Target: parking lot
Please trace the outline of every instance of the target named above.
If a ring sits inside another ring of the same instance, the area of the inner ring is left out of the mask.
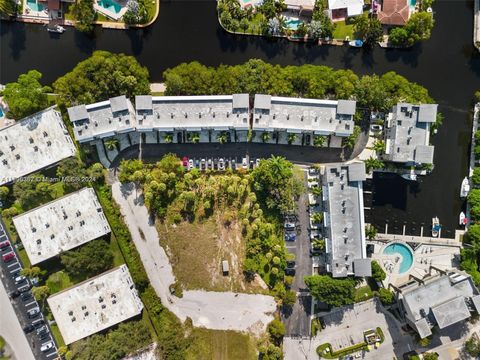
[[[27,334],[18,334],[18,336],[25,336],[29,344],[36,359],[55,359],[57,354],[57,349],[51,333],[48,323],[40,311],[40,306],[34,298],[31,291],[31,285],[30,281],[19,274],[22,268],[19,258],[5,230],[5,225],[0,217],[0,252],[2,259],[0,266],[1,279],[6,290],[21,326]]]

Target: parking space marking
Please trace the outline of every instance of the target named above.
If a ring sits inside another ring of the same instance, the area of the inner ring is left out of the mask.
[[[285,246],[287,249],[294,249],[297,247],[294,245],[289,245]]]
[[[43,318],[39,318],[41,319],[38,319],[32,322],[32,324],[34,324],[42,320],[43,320]]]
[[[58,353],[55,351],[47,355],[46,356],[46,357],[50,357],[55,355]]]
[[[12,270],[10,270],[10,273],[13,273],[22,269],[20,266],[19,268]]]
[[[25,303],[25,307],[28,307],[32,305],[33,304],[37,305],[35,304],[37,304],[36,301],[31,301],[33,302],[30,302],[26,304]]]
[[[17,262],[10,264],[7,266],[9,268],[16,265],[19,265],[19,263]]]

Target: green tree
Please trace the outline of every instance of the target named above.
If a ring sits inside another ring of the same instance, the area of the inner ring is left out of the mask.
[[[312,242],[312,247],[316,250],[324,251],[325,249],[325,240],[323,239],[314,239]]]
[[[96,18],[96,13],[93,6],[94,2],[93,0],[77,0],[72,7],[72,13],[75,20],[75,26],[79,31],[89,33],[93,32],[95,26],[94,22]]]
[[[334,279],[327,275],[315,275],[311,276],[305,276],[305,284],[308,286],[313,297],[331,306],[337,307],[354,303],[355,285],[354,280],[349,278],[343,279]]]
[[[410,17],[405,25],[405,28],[413,42],[416,42],[421,40],[425,40],[429,39],[431,35],[431,31],[433,27],[434,23],[433,17],[431,13],[423,12],[417,12]]]
[[[369,173],[373,170],[378,169],[383,169],[385,166],[385,164],[380,160],[376,158],[372,157],[364,161],[367,173]]]
[[[477,186],[480,186],[480,167],[475,167],[473,172],[472,179],[473,184]],[[1,194],[0,197],[1,199]]]
[[[169,144],[173,142],[173,135],[171,134],[166,134],[164,137],[164,139],[165,143]]]
[[[96,275],[109,269],[113,266],[113,255],[106,241],[102,240],[94,240],[74,250],[68,251],[60,255],[62,264],[69,275],[84,278],[88,278]]]
[[[217,139],[218,140],[220,144],[224,144],[227,143],[228,139],[228,137],[227,133],[223,132],[222,132],[218,134]]]
[[[104,142],[105,148],[109,151],[113,151],[118,150],[119,144],[119,143],[118,139],[114,138],[110,138],[106,140],[104,140]]]
[[[123,54],[114,54],[104,51],[95,51],[89,58],[77,64],[73,70],[56,80],[53,85],[55,91],[58,95],[56,99],[60,107],[64,109],[77,104],[87,104],[105,100],[111,97],[122,95],[132,98],[136,95],[149,94],[150,92],[149,74],[147,69],[141,66],[133,56],[127,56]]]
[[[268,325],[267,330],[269,334],[271,339],[275,344],[279,345],[281,344],[286,331],[285,328],[284,324],[277,318],[273,319]]]
[[[266,347],[262,346],[259,350],[259,359],[262,360],[283,360],[283,353],[281,348],[274,345],[274,344],[270,344]]]
[[[292,133],[290,133],[289,135],[288,133],[287,141],[289,145],[290,145],[296,141],[297,137],[297,135]]]
[[[355,88],[355,92],[358,103],[358,105],[362,107],[366,107],[373,111],[388,111],[391,106],[391,102],[388,101],[387,90],[384,81],[376,75],[366,76],[362,77]]]
[[[52,90],[49,87],[41,85],[40,81],[42,77],[41,73],[35,70],[31,70],[24,74],[20,75],[17,80],[17,82],[7,83],[3,92],[4,99],[8,103],[9,107],[8,117],[18,120],[44,109],[48,106],[47,93]]]
[[[369,225],[365,227],[365,232],[367,239],[372,240],[374,240],[377,236],[378,232],[376,228],[372,225]]]
[[[367,14],[363,14],[354,18],[354,23],[353,27],[354,31],[356,37],[364,40],[368,44],[372,45],[376,42],[381,41],[383,37],[383,30],[382,26],[380,22],[377,18],[373,17],[369,17]]]
[[[476,336],[472,336],[464,343],[464,348],[467,354],[475,358],[480,356],[480,341],[478,337]]]
[[[373,145],[373,150],[374,150],[378,153],[385,151],[386,144],[385,143],[383,140],[376,140]]]
[[[386,274],[383,269],[378,263],[377,261],[373,261],[371,262],[372,278],[376,281],[380,282],[386,279]]]
[[[54,191],[51,183],[44,181],[43,176],[36,174],[29,176],[29,181],[25,181],[17,182],[13,185],[13,194],[21,206],[24,210],[28,210],[33,208],[39,205],[53,200],[54,196]]]
[[[134,176],[135,172],[143,170],[144,166],[143,162],[141,160],[137,159],[134,159],[130,160],[123,160],[120,162],[118,179],[119,178],[120,182],[124,183],[127,182],[134,182]]]
[[[323,147],[328,137],[320,135],[316,135],[314,138],[314,146],[317,147]]]
[[[317,224],[323,223],[322,222],[324,217],[323,212],[315,212],[311,217],[312,223]]]
[[[245,33],[249,27],[250,25],[250,23],[248,19],[246,18],[242,18],[239,25],[240,25],[240,27],[243,31]]]
[[[56,177],[62,178],[63,186],[66,192],[70,192],[78,190],[88,185],[85,179],[87,175],[87,172],[82,161],[76,158],[69,158],[60,162],[56,170]]]
[[[355,125],[354,128],[353,133],[349,136],[343,140],[343,146],[348,149],[353,149],[359,136],[361,132],[361,128],[359,126]]]
[[[411,39],[408,32],[406,28],[402,27],[394,27],[396,28],[392,28],[389,34],[389,41],[392,45],[397,46],[411,46],[410,39]]]
[[[310,190],[311,194],[317,197],[321,196],[322,192],[322,187],[320,186],[313,186]]]
[[[87,173],[90,178],[91,178],[93,182],[95,182],[99,184],[103,184],[105,181],[105,169],[101,163],[94,163],[87,169]]]
[[[32,293],[36,300],[41,303],[41,308],[44,309],[45,303],[46,298],[48,297],[50,293],[49,291],[49,287],[45,285],[44,286],[34,287],[32,289]]]
[[[387,306],[392,304],[395,302],[395,298],[393,292],[389,290],[384,288],[380,288],[378,292],[378,297],[382,303],[383,305]]]
[[[195,132],[196,133],[192,133],[190,137],[190,141],[195,144],[199,143],[200,139],[200,138],[199,134]]]
[[[265,143],[269,141],[270,139],[270,133],[268,132],[263,132],[262,135],[262,142]]]
[[[40,270],[42,269],[36,266],[32,266],[34,267],[24,268],[20,271],[21,275],[25,276],[29,278],[36,278],[42,276],[43,276],[46,274],[46,270]]]
[[[423,360],[435,360],[439,359],[438,354],[436,353],[430,352],[426,352],[422,354],[423,358]]]
[[[8,187],[4,186],[0,186],[0,201],[4,201],[6,200],[8,196],[10,191]]]
[[[296,292],[291,290],[287,290],[282,297],[282,302],[283,306],[290,307],[294,305],[297,299]]]
[[[7,16],[5,17],[13,16],[15,15],[17,6],[15,0],[0,0],[0,15]]]

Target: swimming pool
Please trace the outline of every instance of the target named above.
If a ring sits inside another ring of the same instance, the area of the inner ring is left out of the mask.
[[[111,0],[98,0],[97,3],[99,6],[113,13],[117,14],[121,11],[122,7],[122,6],[115,2]]]
[[[400,274],[408,271],[411,267],[413,263],[413,253],[409,246],[399,243],[392,243],[387,246],[383,251],[384,254],[393,255],[397,254],[401,256],[401,260],[399,272]]]
[[[3,118],[4,116],[4,112],[1,106],[0,109],[0,118]]]
[[[43,5],[38,3],[37,0],[27,0],[27,5],[31,10],[35,11],[40,12],[44,10],[44,6]]]
[[[302,21],[298,19],[287,19],[285,23],[287,28],[293,30],[297,30],[301,22],[302,24]]]
[[[411,9],[414,9],[416,5],[417,0],[409,0],[409,4]]]

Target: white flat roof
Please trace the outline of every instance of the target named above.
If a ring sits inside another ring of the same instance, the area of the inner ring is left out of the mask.
[[[51,107],[23,119],[10,126],[4,128],[0,130],[0,185],[12,182],[21,177],[42,169],[51,166],[64,159],[73,156],[76,151],[74,144],[62,120],[60,113]]]
[[[71,249],[109,233],[110,227],[95,193],[91,187],[82,189],[29,211],[13,218],[13,222],[32,264],[36,264]]]
[[[141,313],[143,306],[126,265],[122,265],[60,292],[48,298],[47,300],[66,345],[81,339],[117,324]]]

